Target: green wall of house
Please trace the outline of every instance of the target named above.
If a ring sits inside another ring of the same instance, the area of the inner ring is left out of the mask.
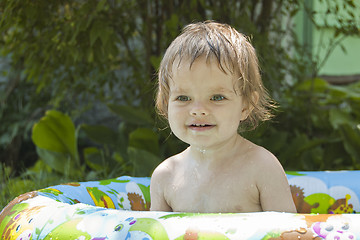
[[[320,75],[351,75],[360,74],[360,37],[347,37],[342,41],[343,49],[338,45],[333,49],[328,58],[319,72]],[[324,46],[323,41],[327,41],[333,37],[334,31],[331,29],[321,29],[321,31],[313,31],[313,56],[318,55],[320,60],[324,59],[329,49],[325,49],[321,46]]]
[[[350,16],[341,8],[342,4],[339,4],[340,7],[337,16],[327,14],[326,11],[327,7],[323,1],[315,0],[305,0],[305,4],[306,4],[318,13],[314,19],[319,26],[317,29],[306,16],[305,12],[300,12],[296,20],[296,30],[299,34],[300,40],[308,46],[312,48],[312,57],[320,62],[327,58],[322,66],[319,70],[319,75],[343,76],[354,75],[358,75],[360,81],[360,35],[347,37],[342,40],[340,46],[339,44],[334,47],[329,47],[331,42],[334,41],[334,28],[331,26],[335,26],[337,17],[344,19],[350,19],[357,23],[360,32],[360,0],[353,1],[356,7],[353,12],[354,16]],[[333,0],[333,6],[341,0]],[[330,50],[330,55],[327,57],[326,56]],[[327,23],[327,27],[325,26],[325,22]]]

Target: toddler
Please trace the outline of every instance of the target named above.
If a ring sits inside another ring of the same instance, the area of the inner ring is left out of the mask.
[[[183,31],[169,46],[162,60],[159,71],[159,79],[156,106],[160,114],[167,118],[172,132],[181,140],[190,145],[184,151],[163,161],[155,170],[151,179],[151,210],[156,211],[232,213],[241,212],[275,211],[288,212],[296,212],[285,173],[277,158],[267,150],[243,138],[239,133],[242,130],[256,127],[259,121],[264,121],[270,118],[271,103],[262,83],[255,50],[246,38],[229,25],[208,21],[187,25]]]

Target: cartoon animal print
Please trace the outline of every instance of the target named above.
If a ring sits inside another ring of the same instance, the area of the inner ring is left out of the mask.
[[[311,213],[311,209],[316,208],[319,206],[319,203],[316,203],[312,205],[308,204],[304,199],[305,198],[303,188],[301,188],[295,185],[290,185],[291,192],[293,200],[297,209],[297,212],[300,213]]]
[[[150,209],[150,203],[149,186],[145,186],[141,184],[138,184],[134,182],[130,182],[126,184],[126,191],[124,192],[119,192],[117,196],[117,202],[121,210],[122,209],[126,210],[145,211],[149,211]]]
[[[125,239],[129,230],[137,221],[135,218],[131,217],[128,218],[124,221],[118,221],[114,218],[110,216],[101,209],[97,208],[98,209],[87,209],[81,213],[79,211],[79,218],[74,218],[66,221],[59,224],[55,227],[42,239],[46,240],[63,239],[86,240],[94,240]],[[135,239],[140,239],[138,238],[132,238]],[[100,225],[97,223],[101,223]]]
[[[12,209],[13,209],[14,206],[26,200],[34,197],[38,195],[37,191],[32,191],[34,192],[29,192],[21,195],[17,197],[13,200],[6,206],[5,207],[0,213],[0,226],[2,222],[3,223],[4,218],[8,216],[9,216],[14,213]]]
[[[145,203],[142,196],[136,193],[127,193],[128,197],[129,200],[131,205],[131,209],[135,211],[148,211],[150,206],[145,206]]]
[[[355,213],[354,209],[352,204],[348,204],[348,200],[352,197],[348,194],[344,197],[346,198],[336,200],[331,206],[328,210],[328,213],[330,214],[334,214],[351,213]]]
[[[140,218],[132,220],[131,226],[125,239],[125,240],[136,239],[140,239],[145,240],[154,239],[169,240],[169,238],[165,229],[161,223],[155,219],[149,218]]]
[[[348,222],[341,220],[343,221],[335,221],[335,219],[333,219],[329,218],[329,220],[325,222],[317,222],[312,225],[312,231],[320,237],[327,240],[356,240],[356,236],[351,232],[350,225]]]
[[[19,204],[14,207],[15,208],[20,208],[21,209],[17,209],[15,213],[11,218],[8,223],[5,227],[4,231],[1,237],[2,240],[19,239],[26,240],[31,239],[33,228],[34,228],[33,223],[33,217],[39,212],[41,208],[44,208],[42,206],[38,206],[29,208],[27,208],[28,204]]]

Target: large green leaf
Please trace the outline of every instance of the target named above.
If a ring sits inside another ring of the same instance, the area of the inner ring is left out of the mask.
[[[82,175],[82,172],[78,165],[73,161],[71,157],[68,153],[64,153],[56,152],[45,149],[39,148],[38,146],[37,151],[37,153],[41,160],[47,165],[57,172],[58,172],[66,176],[76,176],[78,177]]]
[[[45,117],[41,118],[39,122],[34,125],[32,133],[32,139],[38,149],[38,154],[43,161],[52,168],[64,174],[75,175],[79,174],[80,161],[77,149],[77,134],[74,125],[69,116],[54,110],[46,111]]]
[[[36,146],[40,148],[56,152],[63,153],[68,153],[72,155],[76,155],[76,136],[75,127],[70,117],[60,112],[54,110],[46,111],[45,117],[41,118],[39,122],[34,125],[32,135],[32,139]]]

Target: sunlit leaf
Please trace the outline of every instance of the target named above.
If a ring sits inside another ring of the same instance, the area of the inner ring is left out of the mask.
[[[55,152],[57,152],[71,155],[73,158],[77,154],[76,137],[75,127],[70,117],[60,112],[54,110],[46,111],[45,117],[41,118],[39,122],[34,125],[32,135],[32,139],[35,144],[40,148]]]

